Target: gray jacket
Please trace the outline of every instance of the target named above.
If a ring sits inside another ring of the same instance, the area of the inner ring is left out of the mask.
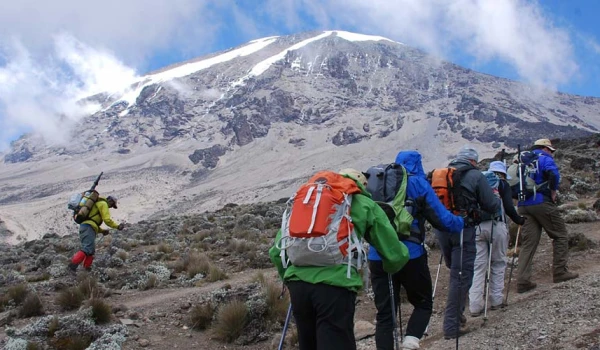
[[[472,165],[469,161],[461,159],[454,159],[448,166],[465,171],[462,175],[460,185],[467,191],[463,191],[468,207],[477,207],[486,212],[492,215],[500,210],[502,204],[500,199],[494,195],[493,191],[482,172]]]

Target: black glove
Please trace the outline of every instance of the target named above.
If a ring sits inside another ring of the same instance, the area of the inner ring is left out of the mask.
[[[117,228],[117,230],[121,231],[122,230],[125,228],[125,224],[124,223],[120,223]]]
[[[110,232],[110,231],[106,229],[104,229],[103,231],[102,229],[102,234],[105,236],[111,233]]]
[[[522,216],[520,216],[518,221],[514,222],[518,225],[521,226],[525,223],[526,219],[526,217]]]

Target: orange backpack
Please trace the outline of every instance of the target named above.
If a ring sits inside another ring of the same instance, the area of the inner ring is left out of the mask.
[[[281,252],[281,257],[284,268],[290,263],[296,266],[327,266],[343,264],[348,264],[347,278],[350,278],[352,265],[360,270],[364,257],[364,253],[361,242],[356,235],[350,214],[352,195],[362,192],[354,180],[330,171],[320,171],[311,177],[307,183],[303,184],[288,201],[287,206],[282,218],[281,237],[277,245]]]
[[[461,201],[460,194],[460,178],[461,172],[454,168],[449,167],[445,168],[435,169],[429,174],[431,185],[438,198],[446,208],[454,214],[458,214],[461,208],[460,201]]]

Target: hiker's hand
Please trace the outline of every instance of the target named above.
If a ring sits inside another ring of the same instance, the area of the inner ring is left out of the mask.
[[[125,223],[120,223],[117,228],[119,231],[123,230],[125,227]]]
[[[515,223],[520,226],[521,226],[525,223],[526,219],[526,217],[522,216],[520,216],[518,221]]]
[[[555,203],[557,202],[557,191],[555,190],[551,190],[551,198],[554,204]]]
[[[108,229],[103,229],[102,232],[103,235],[105,236],[111,233],[110,232]]]

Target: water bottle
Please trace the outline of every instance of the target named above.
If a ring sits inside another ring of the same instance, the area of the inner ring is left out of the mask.
[[[83,196],[82,197],[81,201],[79,202],[79,206],[82,207],[84,207],[90,195],[90,192],[85,192]]]

